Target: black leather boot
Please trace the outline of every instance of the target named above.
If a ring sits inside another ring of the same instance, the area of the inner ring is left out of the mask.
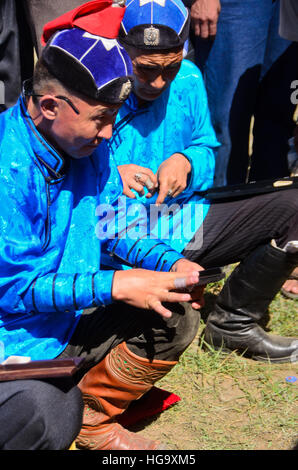
[[[204,335],[204,340],[216,349],[221,349],[225,352],[236,350],[245,356],[260,361],[268,361],[277,363],[290,362],[298,362],[298,338],[282,337],[268,334],[257,324],[266,313],[271,302],[298,263],[298,253],[288,253],[269,244],[258,248],[236,267],[226,282],[218,298],[213,312],[209,315]]]

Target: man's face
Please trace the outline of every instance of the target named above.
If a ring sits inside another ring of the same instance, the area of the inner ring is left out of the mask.
[[[110,139],[112,135],[112,131],[116,116],[120,106],[116,105],[109,105],[90,100],[81,99],[76,96],[71,96],[70,99],[72,103],[79,112],[78,115],[69,104],[63,100],[58,100],[58,112],[56,117],[52,124],[48,137],[57,148],[65,152],[73,158],[81,158],[91,155],[103,139]]]
[[[128,51],[133,64],[134,76],[134,93],[141,99],[145,101],[152,101],[159,97],[168,87],[177,75],[183,58],[183,47],[178,50],[152,53],[143,50],[141,51],[134,48],[129,48]]]

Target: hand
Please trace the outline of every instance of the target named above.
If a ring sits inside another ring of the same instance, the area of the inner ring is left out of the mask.
[[[185,273],[181,271],[177,272],[158,272],[141,269],[132,269],[123,271],[115,271],[112,289],[112,298],[116,301],[121,301],[139,308],[146,309],[152,309],[166,319],[172,316],[172,312],[163,306],[161,302],[187,302],[191,300],[191,293],[179,292],[173,292],[183,288],[191,287],[198,282],[198,275],[197,271],[189,271]]]
[[[191,20],[195,35],[199,36],[206,39],[209,38],[214,38],[217,32],[217,24],[219,15],[221,9],[220,0],[195,0],[191,8]]]
[[[123,194],[131,198],[136,198],[135,194],[130,190],[133,189],[137,192],[142,196],[144,195],[144,187],[148,188],[148,192],[145,197],[150,199],[156,190],[158,184],[157,179],[153,172],[148,168],[133,164],[118,165],[118,170],[122,179],[123,183]]]
[[[165,198],[169,195],[169,190],[171,193],[171,197],[176,197],[186,188],[187,184],[187,177],[191,170],[191,165],[188,159],[184,155],[179,153],[175,153],[170,157],[163,162],[159,167],[157,173],[157,179],[159,187],[159,193],[156,202],[157,206],[158,205],[162,204]]]
[[[203,307],[205,303],[204,298],[204,293],[205,285],[198,286],[187,288],[191,296],[191,304],[193,308],[197,310]],[[186,259],[180,259],[172,266],[172,271],[177,272],[189,272],[205,270],[202,266],[197,263],[192,262]]]

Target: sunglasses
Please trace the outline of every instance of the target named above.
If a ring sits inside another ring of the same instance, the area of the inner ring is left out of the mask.
[[[63,100],[72,108],[75,113],[79,115],[80,113],[76,106],[73,103],[68,97],[61,95],[56,95],[54,96],[56,99],[60,99]],[[38,97],[42,97],[46,95],[38,94],[33,93],[35,92],[29,92],[25,94],[27,95],[26,96]]]

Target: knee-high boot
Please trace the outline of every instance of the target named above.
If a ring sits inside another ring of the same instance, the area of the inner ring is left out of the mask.
[[[221,348],[227,351],[236,350],[246,356],[259,361],[269,361],[278,363],[287,362],[296,362],[298,355],[298,338],[289,338],[268,334],[257,324],[266,313],[271,302],[280,289],[287,278],[298,263],[298,253],[289,253],[269,244],[258,248],[236,267],[226,282],[216,302],[214,310],[209,315],[205,332],[205,341],[217,349]]]
[[[140,357],[130,351],[124,342],[116,347],[99,363],[87,372],[79,384],[83,397],[85,405],[82,429],[76,441],[77,447],[82,449],[97,450],[146,450],[163,449],[160,443],[142,437],[125,429],[116,421],[117,417],[126,410],[130,402],[139,398],[152,387],[154,383],[168,373],[177,362],[156,360],[150,361],[145,358]]]

